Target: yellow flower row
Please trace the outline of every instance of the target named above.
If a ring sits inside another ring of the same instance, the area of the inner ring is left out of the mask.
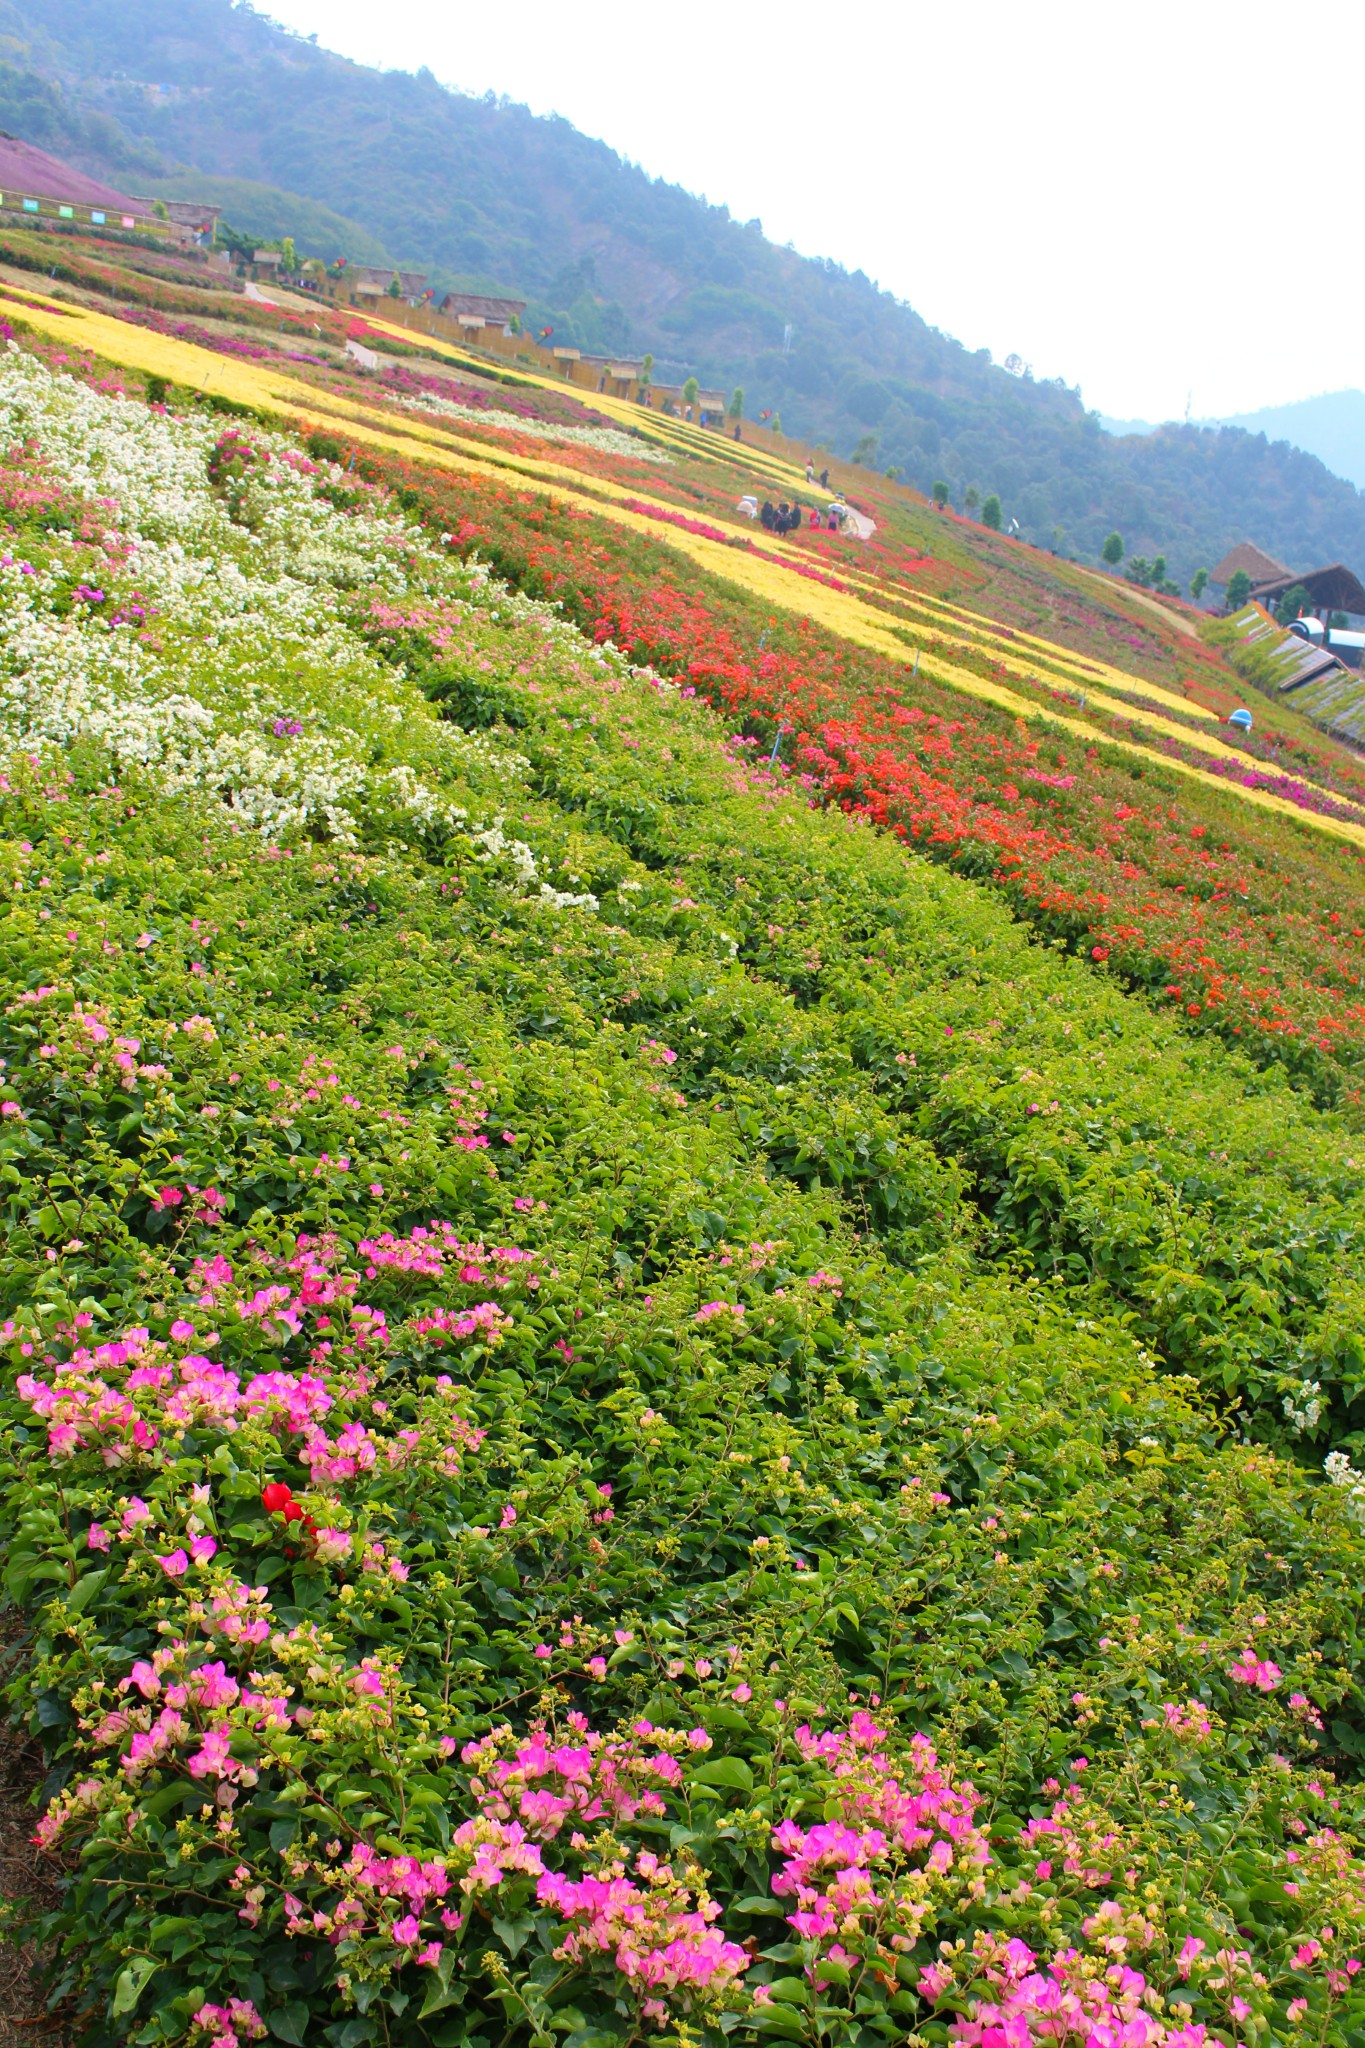
[[[0,284],[0,304],[50,339],[88,349],[107,361],[263,411],[289,414],[307,426],[346,427],[350,438],[426,464],[505,482],[515,476],[554,492],[560,502],[659,539],[659,524],[618,501],[632,494],[593,478],[603,495],[590,495],[578,473],[415,425],[397,427],[390,417],[316,390],[277,368],[246,364],[86,309],[54,305]],[[854,644],[908,667],[914,657],[881,610],[852,589],[837,590],[798,574],[793,567],[680,528],[666,529],[667,544],[711,574],[774,606],[808,617]],[[1365,847],[1365,826],[1306,812],[1267,791],[1250,789],[1174,759],[1138,742],[1112,738],[1083,717],[1039,706],[1002,683],[978,676],[935,654],[920,654],[920,670],[928,679],[982,702],[1183,775],[1234,799],[1297,821],[1300,825]],[[1186,742],[1187,729],[1161,716],[1091,692],[1086,706],[1140,717],[1147,730]],[[1199,736],[1202,750],[1234,762],[1244,758],[1212,735]],[[1149,688],[1114,671],[1129,687]]]

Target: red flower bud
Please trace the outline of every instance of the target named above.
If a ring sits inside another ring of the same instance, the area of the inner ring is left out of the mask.
[[[292,1490],[287,1484],[280,1482],[271,1482],[264,1487],[261,1497],[263,1507],[271,1514],[284,1511],[292,1500]]]

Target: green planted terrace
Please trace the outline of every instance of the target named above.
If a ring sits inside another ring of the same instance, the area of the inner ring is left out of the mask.
[[[164,412],[12,349],[0,364],[10,465],[0,670],[3,1019],[4,1565],[15,1645],[8,1697],[45,1756],[35,1818],[55,1893],[35,1927],[64,2024],[86,2041],[601,2048],[638,2041],[932,2042],[1353,2043],[1359,2026],[1362,1499],[1355,1442],[1363,1180],[1353,1110],[1318,1107],[1284,1061],[1251,1057],[1014,917],[1006,895],[827,803],[815,765],[791,772],[697,694],[497,580],[432,505],[186,404]]]

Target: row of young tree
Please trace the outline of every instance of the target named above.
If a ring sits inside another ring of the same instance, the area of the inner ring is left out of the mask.
[[[1166,558],[1162,553],[1150,560],[1141,554],[1127,555],[1126,574],[1129,581],[1167,596],[1183,596],[1180,585],[1169,576]],[[1126,550],[1121,535],[1115,531],[1108,535],[1100,551],[1100,560],[1115,570],[1125,559]],[[1198,604],[1209,581],[1209,571],[1202,567],[1195,571],[1189,586],[1189,596]]]
[[[969,486],[963,494],[963,507],[969,517],[975,517],[979,509],[982,524],[995,531],[1001,530],[1003,519],[1001,499],[997,493],[989,493],[983,501],[975,486]],[[933,484],[931,496],[935,505],[941,510],[947,507],[951,495],[948,483],[940,479]]]
[[[1154,589],[1163,595],[1178,596],[1182,594],[1179,584],[1168,577],[1165,556],[1159,555],[1151,562],[1141,555],[1128,555],[1126,566],[1127,578],[1142,587]],[[1295,584],[1285,592],[1274,607],[1274,615],[1280,625],[1287,626],[1314,606],[1312,595],[1303,584]],[[1238,569],[1229,577],[1225,594],[1225,609],[1230,613],[1240,610],[1249,600],[1253,587],[1252,578],[1245,569]],[[1124,543],[1118,532],[1112,532],[1103,544],[1100,558],[1115,570],[1125,557]],[[1198,605],[1210,580],[1209,571],[1201,567],[1194,573],[1189,586],[1189,596]],[[1346,613],[1332,612],[1329,625],[1347,625]]]

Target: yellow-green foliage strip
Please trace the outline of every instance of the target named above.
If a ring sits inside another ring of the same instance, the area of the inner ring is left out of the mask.
[[[42,305],[27,295],[9,300],[17,317],[51,337],[86,347],[107,360],[261,409],[288,408],[307,425],[336,425],[311,387],[183,342],[88,310]],[[835,591],[783,565],[674,526],[667,531],[667,543],[719,579],[728,580],[770,603],[809,617],[844,638],[908,667],[911,661],[903,642],[885,626],[885,615],[850,591]],[[1176,772],[1222,794],[1365,848],[1365,826],[1304,811],[1272,793],[1231,782],[1137,742],[1113,737],[1082,719],[1034,703],[1006,687],[930,655],[921,657],[921,671],[932,681],[1027,720],[1042,720],[1083,740]],[[360,416],[349,423],[354,438],[405,457],[506,482],[512,464],[481,443],[481,459],[405,430],[369,424]],[[658,523],[622,505],[555,484],[561,500],[581,510],[661,539]],[[1188,731],[1155,714],[1143,712],[1145,725],[1187,743]],[[1215,738],[1201,735],[1199,744],[1206,751],[1240,764],[1244,757]],[[1097,696],[1096,706],[1132,718],[1134,706],[1103,703]],[[0,305],[10,296],[0,285]]]
[[[757,469],[780,482],[804,481],[804,471],[795,461],[745,443],[736,444],[715,432],[611,394],[594,392],[518,362],[506,364],[522,382],[543,390],[569,396],[618,421],[648,439],[686,453],[724,459],[750,470]],[[441,356],[474,375],[486,376],[505,362],[501,357],[492,362],[442,338],[409,329],[366,315],[367,325],[392,337],[412,344],[415,337]]]
[[[960,630],[945,635],[942,621],[932,620],[936,630],[961,651],[986,651],[1006,661],[1024,681],[1036,680],[1025,673],[1018,657],[1022,651],[1084,689],[1097,684],[1121,691],[1134,690],[1182,714],[1217,719],[1217,714],[1155,684],[1136,679],[1110,665],[1022,631],[1006,639],[988,617],[939,599],[928,600],[911,586],[877,583],[841,566],[836,572],[842,580],[915,608],[930,603]],[[570,394],[659,445],[706,458],[740,461],[731,451],[735,444],[705,429],[653,412],[650,408],[603,393],[591,393],[518,365],[517,374],[539,389]],[[559,465],[518,457],[526,473],[570,482],[570,487],[619,497],[639,495],[596,477],[586,478]],[[804,485],[804,472],[795,461],[742,444],[744,464],[796,489]],[[488,370],[488,362],[432,336],[428,338],[439,353],[474,374]],[[778,536],[767,536],[763,545],[794,563],[808,564],[810,558]],[[743,540],[752,536],[725,516],[707,511],[707,521]],[[369,323],[396,337],[412,338],[408,330],[376,320]],[[1125,703],[1105,707],[1121,715],[1131,715],[1132,707]]]
[[[840,579],[914,606],[930,606],[974,638],[965,641],[953,634],[951,643],[963,649],[983,649],[1006,661],[1026,681],[1018,656],[1024,652],[1088,689],[1093,683],[1119,691],[1134,691],[1183,715],[1217,720],[1219,714],[1155,683],[1136,678],[1106,662],[1077,653],[1022,629],[1003,639],[996,623],[984,615],[942,599],[932,599],[906,585],[876,583],[840,567]],[[739,447],[714,432],[605,393],[593,393],[517,363],[516,374],[535,388],[572,395],[660,446],[756,470],[796,491],[805,486],[804,467],[796,460],[743,443]],[[423,336],[436,352],[473,374],[488,373],[489,361],[435,336]],[[763,543],[789,560],[806,562],[809,558],[776,535]],[[412,340],[412,331],[374,318],[368,323],[397,339]],[[746,531],[723,516],[707,512],[708,520],[744,539]],[[1106,707],[1120,715],[1131,715],[1134,706],[1123,703]],[[593,478],[588,488],[609,488],[602,479]]]
[[[840,570],[841,578],[856,589],[888,597],[897,608],[910,614],[909,623],[922,625],[959,647],[989,652],[1007,661],[1018,674],[1025,674],[1019,654],[1031,654],[1035,661],[1090,691],[1096,687],[1136,692],[1185,716],[1218,720],[1219,713],[1147,679],[1139,678],[1096,657],[1086,656],[1024,631],[1002,634],[996,621],[897,583],[878,584],[860,573]],[[951,626],[959,626],[968,637],[951,632]]]

